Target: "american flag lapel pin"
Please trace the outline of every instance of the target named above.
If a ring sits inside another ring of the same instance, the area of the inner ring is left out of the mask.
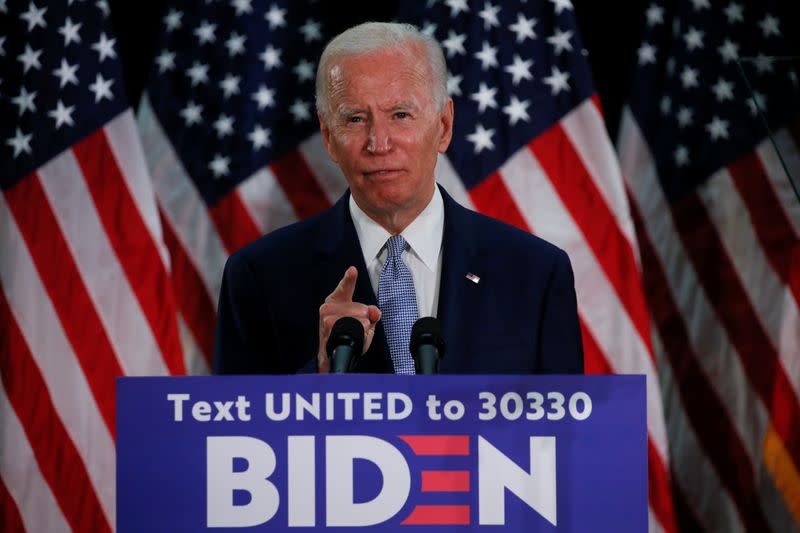
[[[469,280],[476,284],[480,283],[480,277],[470,272],[471,273],[467,273],[465,277]]]

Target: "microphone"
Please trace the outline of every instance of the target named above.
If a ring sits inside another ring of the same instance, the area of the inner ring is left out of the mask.
[[[415,363],[415,369],[418,374],[435,374],[439,372],[439,359],[444,356],[445,348],[445,343],[441,333],[441,326],[439,321],[433,317],[423,317],[416,321],[412,328],[410,339],[410,350]]]
[[[353,317],[342,317],[335,322],[332,329],[326,345],[326,351],[329,357],[332,361],[331,370],[332,373],[346,373],[351,371],[356,357],[360,356],[363,348],[364,338],[364,329],[361,323]]]

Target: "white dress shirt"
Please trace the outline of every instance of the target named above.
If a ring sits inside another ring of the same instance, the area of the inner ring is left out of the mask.
[[[400,233],[410,246],[402,255],[402,259],[410,271],[414,282],[419,317],[436,316],[438,304],[441,268],[441,256],[444,222],[444,209],[443,200],[439,190],[437,186],[430,202],[414,221]],[[391,234],[366,214],[356,203],[351,194],[349,201],[349,207],[364,258],[373,291],[377,296],[380,275],[387,258],[388,252],[385,245]]]

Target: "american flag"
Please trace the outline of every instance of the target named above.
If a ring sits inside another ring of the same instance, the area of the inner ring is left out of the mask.
[[[684,531],[800,531],[800,405],[797,397],[800,390],[800,203],[757,114],[761,108],[775,133],[775,140],[796,180],[800,173],[800,127],[800,91],[792,63],[776,59],[787,52],[783,38],[790,21],[781,18],[782,3],[772,1],[715,3],[704,0],[653,2],[646,11],[646,32],[637,53],[638,67],[629,105],[623,117],[618,149],[632,204],[641,251],[646,290],[654,324],[654,340],[665,405],[674,487],[674,505],[679,524]]]
[[[115,528],[115,377],[122,375],[157,375],[186,373],[169,276],[169,256],[162,239],[160,222],[133,115],[126,101],[107,2],[47,2],[35,0],[0,4],[0,188],[0,497],[0,528],[4,531],[103,531]]]

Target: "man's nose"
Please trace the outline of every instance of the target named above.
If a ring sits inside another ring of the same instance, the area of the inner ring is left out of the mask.
[[[390,129],[387,124],[377,121],[372,123],[369,129],[367,147],[367,151],[372,154],[383,154],[389,152],[392,147],[392,143]]]

